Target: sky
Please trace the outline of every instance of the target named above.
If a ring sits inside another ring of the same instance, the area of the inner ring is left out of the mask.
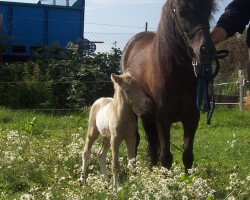
[[[156,31],[160,18],[162,7],[167,0],[85,0],[85,19],[84,37],[92,41],[96,41],[103,42],[103,44],[96,43],[98,51],[107,51],[113,47],[123,48],[127,42],[134,34],[145,30],[145,25],[147,21],[148,25],[148,30]],[[218,4],[218,11],[214,15],[214,17],[211,23],[211,27],[215,25],[217,20],[224,10],[225,6],[228,5],[231,0],[217,0]],[[37,0],[5,0],[8,1],[36,3],[39,1]],[[66,0],[56,0],[57,4],[62,5],[66,4]],[[53,0],[42,0],[42,3],[47,4],[52,4]],[[70,5],[77,0],[70,0]]]
[[[85,13],[85,31],[88,32],[133,32],[140,31],[144,30],[145,24],[147,21],[149,30],[155,30],[157,27],[160,19],[161,11],[162,7],[166,0],[86,0]],[[225,7],[231,0],[218,0],[218,11],[214,14],[214,19],[211,24],[214,25],[223,11]],[[109,26],[111,25],[121,25],[119,26]]]
[[[160,19],[161,11],[162,7],[166,0],[85,0],[85,32],[91,32],[114,33],[137,32],[141,31],[145,29],[145,23],[148,22],[148,30],[155,30],[157,27]],[[214,25],[220,15],[223,11],[225,7],[231,0],[217,0],[218,4],[218,10],[215,14],[214,21],[212,21],[212,25]],[[35,3],[39,0],[5,0],[8,1],[20,2]],[[59,4],[63,4],[67,0],[55,0]],[[41,0],[45,3],[50,3],[54,0]],[[72,2],[77,0],[69,0]]]
[[[85,31],[84,36],[91,41],[96,41],[103,42],[103,44],[96,43],[97,51],[101,52],[105,52],[115,46],[121,49],[123,49],[126,44],[132,36],[139,32],[144,31],[146,22],[148,22],[148,30],[156,31],[160,18],[162,7],[167,0],[86,0],[85,4]],[[218,11],[214,15],[213,19],[211,22],[211,26],[215,26],[217,20],[231,0],[217,0],[218,4]]]

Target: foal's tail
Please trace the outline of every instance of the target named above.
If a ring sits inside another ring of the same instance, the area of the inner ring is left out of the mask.
[[[142,120],[142,123],[146,134],[146,138],[148,142],[148,153],[149,159],[151,163],[153,166],[157,165],[158,161],[159,161],[160,149],[160,145],[158,137],[156,124],[154,123],[149,122],[145,120]]]

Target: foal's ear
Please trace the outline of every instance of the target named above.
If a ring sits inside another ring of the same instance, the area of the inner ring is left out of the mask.
[[[119,75],[116,75],[112,73],[111,75],[111,79],[113,83],[116,83],[120,85],[121,84],[123,80],[122,79]]]
[[[127,68],[125,72],[125,74],[130,75],[131,77],[130,68]]]

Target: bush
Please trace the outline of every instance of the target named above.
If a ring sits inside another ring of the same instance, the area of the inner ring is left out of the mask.
[[[104,53],[86,54],[78,50],[78,46],[71,43],[69,43],[67,50],[60,55],[60,59],[53,57],[49,54],[43,55],[34,60],[23,63],[17,63],[7,64],[2,67],[0,79],[0,106],[3,106],[16,109],[35,108],[54,108],[58,109],[69,108],[78,108],[92,104],[95,99],[102,96],[112,96],[113,92],[113,85],[110,80],[111,73],[119,73],[120,60],[121,54],[120,49],[112,48],[110,52]]]

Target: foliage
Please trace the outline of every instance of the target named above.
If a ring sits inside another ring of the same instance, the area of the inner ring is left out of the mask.
[[[228,81],[229,78],[237,78],[238,74],[238,70],[243,70],[244,74],[248,73],[247,72],[248,52],[248,50],[246,44],[246,31],[241,35],[236,35],[230,38],[217,46],[217,49],[225,49],[229,50],[229,56],[224,59],[220,60],[221,64],[221,68],[220,72],[218,76],[218,81],[222,81],[223,82]]]
[[[20,199],[24,200],[31,199],[116,199],[234,199],[248,199],[250,190],[249,179],[249,142],[250,124],[249,119],[250,113],[241,113],[234,109],[229,110],[220,109],[215,112],[212,125],[205,126],[205,116],[202,116],[196,136],[194,149],[195,161],[193,170],[189,170],[190,176],[185,176],[181,159],[182,153],[177,148],[170,146],[176,160],[170,172],[159,166],[150,169],[145,158],[146,146],[146,141],[142,139],[139,146],[139,155],[136,166],[127,166],[126,155],[127,153],[122,143],[120,151],[120,161],[121,167],[119,192],[114,194],[112,188],[112,178],[105,179],[100,175],[97,154],[101,144],[99,140],[94,144],[91,158],[88,164],[88,185],[80,187],[78,181],[81,169],[81,155],[87,129],[88,114],[87,110],[81,114],[72,114],[60,116],[47,115],[33,112],[15,112],[0,108],[0,199]],[[171,135],[172,143],[181,149],[182,143],[182,131],[181,123],[173,124]],[[108,167],[110,175],[111,156],[109,152],[108,157]],[[140,124],[139,131],[142,136],[142,128]],[[129,171],[134,171],[136,175],[131,175]],[[32,128],[27,127],[27,123],[31,124]]]
[[[120,49],[112,48],[110,52],[105,53],[87,54],[78,49],[78,46],[71,43],[69,43],[66,51],[60,54],[60,59],[54,57],[49,53],[42,54],[35,60],[22,63],[15,63],[2,65],[0,69],[1,76],[0,77],[0,105],[12,108],[77,108],[91,104],[96,98],[103,96],[111,96],[113,92],[113,86],[110,81],[110,73],[119,73],[120,61],[121,53]]]
[[[247,67],[249,58],[248,57],[248,49],[246,43],[246,39],[247,31],[245,31],[242,35],[237,34],[234,36],[223,42],[217,46],[217,50],[224,49],[225,49],[229,50],[229,54],[227,58],[220,60],[221,66],[220,72],[216,78],[214,82],[219,83],[236,82],[238,79],[238,70],[242,70],[243,72],[244,78],[247,79],[248,77],[248,72]],[[229,95],[238,94],[238,85],[226,85],[224,86],[219,88],[217,92],[217,94],[225,94]],[[246,85],[247,89],[248,88],[250,87]]]

